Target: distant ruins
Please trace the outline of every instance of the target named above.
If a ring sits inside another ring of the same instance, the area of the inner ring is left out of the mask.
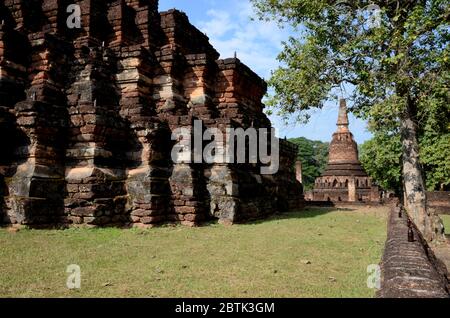
[[[278,211],[300,208],[303,204],[302,185],[296,180],[294,168],[297,147],[280,139],[280,169],[276,175],[261,175],[260,164],[173,164],[170,154],[175,141],[171,140],[171,132],[180,127],[192,129],[193,120],[200,119],[205,127],[271,128],[271,123],[263,112],[262,98],[266,91],[266,83],[236,58],[220,60],[218,52],[209,44],[207,36],[191,25],[185,13],[174,10],[158,13],[158,0],[3,0],[0,5],[0,156],[0,220],[5,224],[23,224],[36,227],[60,224],[85,224],[93,226],[124,225],[145,227],[166,222],[180,222],[186,225],[194,225],[213,218],[229,223],[264,217]],[[73,3],[81,7],[81,28],[67,28],[67,6]]]
[[[374,185],[371,179],[364,170],[359,160],[358,147],[349,128],[349,124],[347,108],[345,99],[340,99],[339,113],[337,123],[338,128],[330,144],[328,164],[324,173],[315,182],[314,190],[306,195],[307,199],[311,201],[350,202],[380,202],[380,192],[378,186]]]

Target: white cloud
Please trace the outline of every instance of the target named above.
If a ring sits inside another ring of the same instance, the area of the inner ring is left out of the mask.
[[[207,16],[210,17],[210,20],[201,22],[201,29],[208,34],[209,37],[215,38],[219,38],[225,35],[233,29],[233,26],[231,22],[231,18],[228,12],[211,9],[206,12]]]
[[[276,23],[256,20],[252,22],[251,17],[255,15],[250,1],[234,0],[228,0],[225,4],[210,0],[216,8],[206,12],[204,18],[196,21],[196,25],[209,36],[211,44],[216,48],[223,58],[233,57],[235,51],[240,60],[262,77],[266,79],[270,78],[271,71],[275,69],[280,65],[276,58],[282,49],[282,42],[288,39],[294,30],[288,28],[280,29]],[[330,140],[332,134],[336,128],[335,124],[337,116],[337,102],[330,104],[322,110],[315,110],[311,112],[312,116],[311,121],[307,125],[291,124],[286,125],[276,114],[270,117],[279,137],[289,137],[304,136],[311,139]],[[351,116],[352,125],[355,129],[357,141],[361,142],[370,138],[370,134],[364,129],[366,123]]]
[[[244,2],[240,0],[234,0],[227,3],[227,10],[210,10],[206,12],[207,19],[198,22],[200,29],[208,35],[212,44],[219,52],[222,58],[233,57],[235,51],[240,60],[251,68],[261,76],[265,78],[270,77],[271,71],[277,68],[278,64],[276,58],[281,49],[281,42],[289,37],[289,30],[285,29],[280,29],[275,23],[256,20],[252,22],[253,10],[250,2]]]

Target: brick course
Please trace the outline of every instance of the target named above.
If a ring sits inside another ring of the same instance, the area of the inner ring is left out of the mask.
[[[277,211],[302,207],[302,186],[295,179],[294,166],[297,148],[286,142],[281,141],[280,172],[273,176],[260,175],[261,164],[234,165],[230,164],[173,164],[170,155],[173,144],[171,133],[180,126],[191,130],[195,119],[202,120],[205,128],[243,127],[270,128],[271,124],[264,112],[261,100],[267,89],[265,82],[236,58],[219,60],[219,53],[210,45],[208,37],[190,24],[186,14],[176,10],[158,13],[158,1],[125,0],[105,1],[83,0],[74,1],[58,0],[33,1],[27,0],[5,0],[0,6],[0,17],[5,23],[0,26],[0,128],[1,136],[0,173],[0,215],[3,222],[42,226],[51,224],[130,225],[144,227],[165,222],[180,222],[187,225],[195,225],[214,217],[230,223],[268,216]],[[68,29],[66,23],[68,2],[80,4],[82,29]]]

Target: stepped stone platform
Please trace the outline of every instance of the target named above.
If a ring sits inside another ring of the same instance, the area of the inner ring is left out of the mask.
[[[176,141],[172,140],[172,133],[179,128],[193,129],[195,120],[202,120],[204,128],[217,128],[224,133],[227,128],[267,128],[270,134],[271,123],[263,112],[264,106],[261,101],[267,89],[266,83],[237,58],[219,59],[219,54],[211,45],[207,36],[192,25],[185,14],[176,10],[158,13],[158,0],[5,0],[0,2],[0,77],[0,219],[3,224],[20,224],[36,227],[59,224],[86,224],[90,226],[127,225],[146,227],[167,222],[180,222],[186,225],[195,225],[207,220],[216,219],[230,223],[265,217],[275,212],[301,208],[303,203],[302,186],[296,179],[293,169],[298,149],[288,142],[280,140],[280,169],[276,175],[261,175],[262,163],[240,164],[208,164],[174,163],[171,159],[171,151]],[[68,4],[80,5],[81,12],[81,28],[68,28]]]

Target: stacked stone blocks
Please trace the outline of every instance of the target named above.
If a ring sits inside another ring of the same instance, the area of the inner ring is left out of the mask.
[[[296,152],[289,143],[281,143],[280,170],[275,176],[260,175],[261,164],[230,164],[174,163],[171,159],[171,150],[175,142],[171,137],[172,132],[181,127],[193,130],[195,120],[201,120],[205,128],[217,128],[224,132],[227,127],[271,128],[270,122],[263,112],[262,98],[266,91],[266,83],[237,59],[218,60],[219,55],[204,34],[190,24],[186,14],[175,10],[159,13],[157,0],[123,0],[106,1],[84,0],[74,1],[58,0],[5,0],[0,6],[0,52],[0,127],[2,152],[0,156],[0,212],[4,223],[44,226],[59,224],[86,224],[92,226],[119,225],[149,226],[166,222],[180,222],[187,225],[195,225],[212,218],[231,223],[264,216],[283,209],[300,208],[302,204],[302,187],[295,179],[293,169]],[[67,15],[66,8],[72,2],[81,7],[81,29],[69,29],[66,24]]]

